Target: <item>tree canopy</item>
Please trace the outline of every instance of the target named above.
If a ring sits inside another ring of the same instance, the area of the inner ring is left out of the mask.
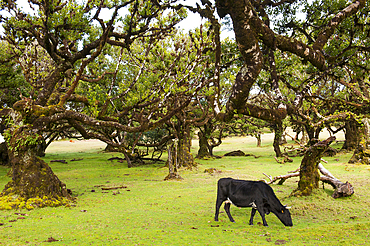
[[[368,65],[369,39],[368,6],[366,0],[356,0],[352,2],[319,0],[311,2],[286,0],[278,1],[262,1],[216,0],[214,4],[205,0],[195,6],[189,6],[174,0],[76,1],[49,0],[45,1],[30,0],[30,12],[22,10],[17,1],[1,1],[3,29],[1,48],[5,50],[0,58],[5,61],[0,88],[4,88],[1,93],[0,116],[12,168],[12,178],[0,196],[12,200],[15,194],[21,198],[15,207],[35,197],[47,197],[38,206],[64,203],[71,198],[65,184],[60,181],[47,164],[36,156],[36,151],[50,132],[69,131],[71,136],[99,139],[129,155],[143,132],[168,127],[168,138],[178,138],[178,159],[191,160],[189,153],[190,131],[191,126],[204,126],[214,120],[228,122],[237,114],[256,118],[269,123],[276,133],[274,146],[277,156],[281,155],[277,142],[282,136],[284,119],[288,116],[305,127],[307,132],[318,131],[326,124],[350,119],[360,124],[359,117],[368,113]],[[188,33],[181,32],[175,26],[187,16],[187,11],[195,12],[208,21]],[[226,18],[232,23],[236,46],[220,39],[220,18]],[[304,22],[296,17],[298,10],[306,14]],[[127,136],[132,133],[138,138],[132,142],[127,141]],[[257,96],[251,94],[252,89],[259,91]]]

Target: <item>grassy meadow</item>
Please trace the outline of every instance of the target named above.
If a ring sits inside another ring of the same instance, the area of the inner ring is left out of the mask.
[[[241,150],[261,157],[224,157],[220,159],[197,160],[198,166],[192,170],[180,170],[183,181],[162,181],[168,172],[163,163],[142,166],[128,169],[126,163],[107,160],[113,156],[124,157],[117,153],[103,153],[104,144],[94,141],[71,142],[67,141],[56,142],[47,150],[46,160],[58,176],[77,197],[76,206],[25,210],[0,210],[0,245],[222,245],[370,245],[370,201],[369,186],[370,167],[363,165],[351,165],[347,163],[351,153],[324,158],[328,163],[324,165],[332,174],[342,181],[348,181],[354,186],[355,194],[349,198],[334,199],[330,197],[334,190],[328,185],[318,190],[311,197],[289,197],[290,193],[297,187],[298,178],[288,179],[282,186],[275,184],[271,185],[281,202],[290,206],[294,227],[285,227],[272,213],[266,216],[269,227],[262,226],[260,215],[256,214],[253,227],[248,225],[251,208],[230,208],[236,223],[230,223],[224,211],[220,214],[218,223],[213,221],[216,196],[217,180],[223,177],[229,177],[253,180],[265,179],[264,173],[273,176],[281,175],[299,168],[301,158],[296,157],[292,163],[279,164],[275,161],[271,136],[264,134],[262,147],[257,148],[255,139],[248,137],[235,137],[225,139],[222,145],[214,150],[216,155],[222,155],[229,151]],[[0,188],[3,188],[10,178],[5,175],[10,169],[0,166]],[[215,168],[221,172],[211,175],[203,171],[209,168]],[[57,159],[64,159],[69,163],[49,162]],[[197,153],[197,142],[194,140],[193,153]],[[115,190],[103,190],[110,187],[122,187]],[[81,158],[84,160],[74,161],[69,160]],[[331,146],[339,148],[339,143]]]

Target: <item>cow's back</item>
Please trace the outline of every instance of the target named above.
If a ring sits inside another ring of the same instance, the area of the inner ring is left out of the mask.
[[[265,183],[261,181],[253,181],[241,180],[229,178],[223,178],[218,181],[218,194],[220,191],[224,199],[228,198],[237,206],[249,206],[249,204],[256,200],[263,200],[264,202],[276,204],[276,203],[280,204],[280,203],[271,187]]]
[[[236,192],[240,192],[240,188],[245,185],[246,185],[250,182],[253,182],[251,181],[239,180],[231,178],[220,178],[218,182],[218,192],[220,192],[226,196],[228,197]]]

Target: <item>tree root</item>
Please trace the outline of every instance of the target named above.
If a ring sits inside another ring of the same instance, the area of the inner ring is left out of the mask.
[[[170,173],[163,179],[166,180],[183,180],[183,178],[177,173]]]

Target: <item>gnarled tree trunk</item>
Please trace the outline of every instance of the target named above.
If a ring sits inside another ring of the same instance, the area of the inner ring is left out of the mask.
[[[349,119],[349,120],[345,122],[345,141],[341,149],[344,150],[351,151],[355,149],[360,141],[360,137],[358,133],[360,129],[360,125],[357,121],[353,119]]]
[[[354,193],[354,189],[352,185],[348,182],[344,183],[333,176],[328,170],[324,168],[324,166],[320,163],[318,167],[320,171],[324,176],[321,176],[320,179],[322,182],[330,184],[335,190],[333,194],[332,195],[333,198],[345,197],[350,196]]]
[[[357,126],[357,132],[356,136],[358,139],[357,145],[353,155],[349,161],[349,163],[360,163],[369,165],[370,163],[370,150],[368,147],[370,128],[369,120],[367,119],[363,119],[361,123],[361,124],[356,122]]]
[[[205,134],[201,131],[198,132],[199,144],[199,148],[197,156],[197,158],[202,158],[211,157],[212,155],[209,150],[208,140]]]
[[[174,128],[176,132],[175,133],[176,138],[178,139],[177,146],[177,159],[178,167],[192,168],[192,167],[196,166],[196,164],[194,160],[194,158],[190,150],[191,150],[191,138],[190,127],[188,123],[184,120],[179,120]]]
[[[178,173],[178,167],[177,149],[178,141],[177,139],[172,141],[174,142],[169,146],[168,151],[168,162],[167,162],[169,170],[169,174],[163,179],[166,180],[179,180],[183,179]]]
[[[276,157],[282,157],[282,153],[280,149],[280,142],[283,135],[283,127],[281,123],[282,122],[278,123],[273,126],[274,130],[274,137],[273,146],[275,153]]]
[[[184,131],[179,134],[179,139],[177,149],[177,156],[178,166],[180,167],[184,167],[191,168],[195,166],[196,166],[193,155],[191,153],[191,140],[190,129],[191,128],[187,127]]]
[[[67,191],[66,187],[53,172],[46,162],[41,159],[37,156],[37,149],[40,143],[44,139],[38,134],[36,130],[26,125],[21,124],[20,120],[17,125],[17,121],[6,135],[7,145],[12,178],[5,187],[0,196],[0,200],[2,200],[2,205],[0,209],[23,208],[31,209],[35,207],[54,206],[67,205],[72,199],[71,195]],[[19,119],[15,113],[13,119]]]
[[[306,151],[301,163],[300,170],[300,179],[298,184],[298,188],[294,191],[293,190],[293,195],[299,196],[302,195],[306,196],[311,194],[313,190],[319,188],[319,184],[320,176],[318,172],[318,166],[320,162],[323,153],[328,147],[337,137],[333,136],[325,140],[317,143],[312,146]]]

